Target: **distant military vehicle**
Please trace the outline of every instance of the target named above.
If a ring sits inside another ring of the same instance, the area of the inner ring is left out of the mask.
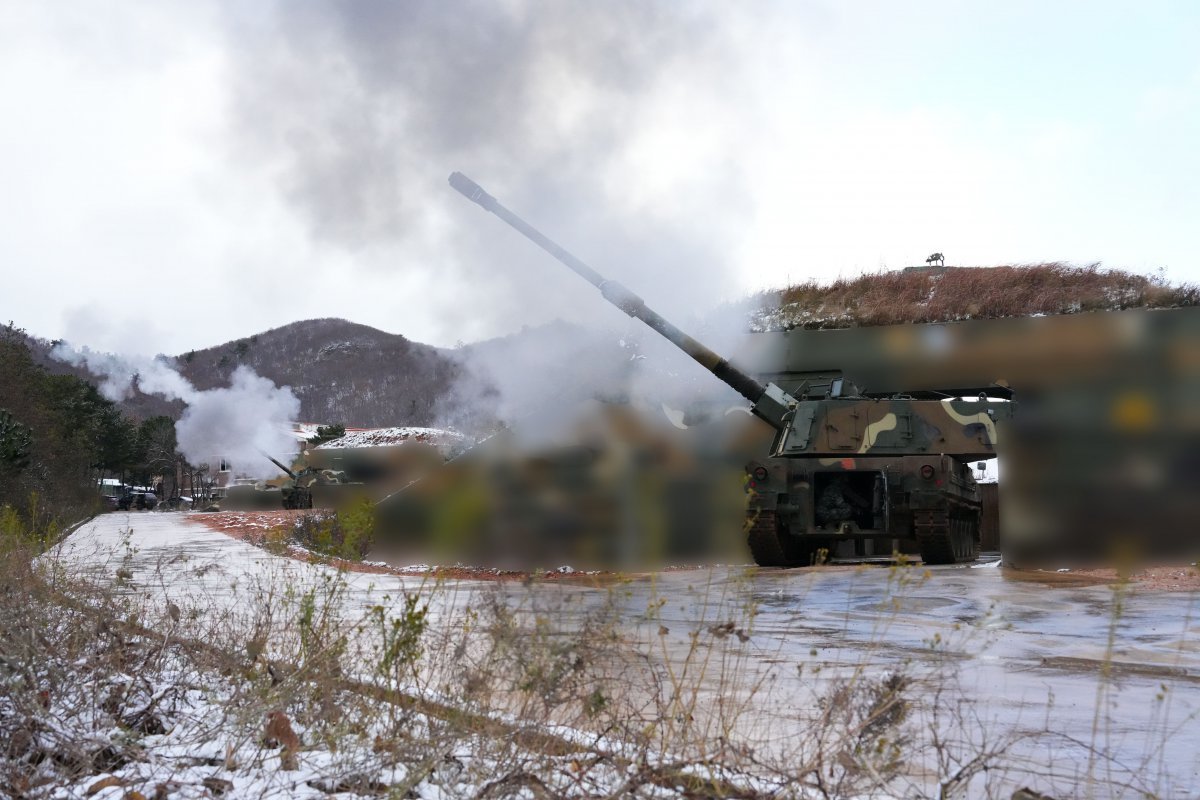
[[[466,176],[453,172],[448,181],[459,192],[503,220],[595,286],[607,300],[661,334],[753,404],[750,411],[775,431],[767,454],[747,465],[746,480],[750,495],[747,513],[748,541],[755,562],[764,566],[808,565],[823,552],[851,543],[858,550],[883,546],[889,554],[898,539],[913,544],[927,564],[969,562],[977,557],[981,500],[968,462],[997,455],[997,422],[1009,418],[1014,410],[1007,389],[998,386],[967,399],[957,396],[890,394],[883,396],[864,393],[841,375],[822,385],[805,381],[789,391],[770,381],[764,385],[673,325],[620,283],[609,280],[518,217]]]
[[[157,497],[152,491],[137,489],[129,489],[117,500],[117,508],[120,510],[153,510],[158,507],[159,502]]]
[[[460,452],[465,446],[464,437],[452,431],[427,428],[398,427],[353,431],[335,440],[305,450],[290,467],[267,453],[261,453],[288,477],[270,482],[280,505],[286,509],[343,508],[365,497],[376,502],[443,464],[447,458]]]
[[[337,470],[315,468],[309,464],[298,472],[294,471],[275,458],[264,453],[270,461],[288,475],[288,480],[280,485],[278,489],[282,507],[286,509],[310,509],[314,507],[314,493],[322,493],[322,487],[361,487],[361,484],[353,484],[346,479],[345,473]],[[333,507],[335,502],[318,502],[316,507]],[[336,501],[337,497],[321,498]]]

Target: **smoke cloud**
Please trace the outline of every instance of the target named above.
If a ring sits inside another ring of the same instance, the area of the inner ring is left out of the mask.
[[[519,213],[611,276],[634,285],[658,308],[677,317],[691,315],[728,297],[737,283],[728,266],[729,232],[746,195],[729,128],[747,123],[712,107],[734,89],[725,30],[706,9],[625,1],[601,4],[421,0],[406,3],[374,2],[229,6],[226,26],[234,74],[254,76],[236,85],[231,117],[235,158],[248,170],[266,170],[315,240],[354,252],[356,266],[417,276],[435,287],[458,286],[458,303],[446,302],[447,340],[472,340],[563,317],[612,325],[617,312],[584,296],[587,290],[446,186],[447,174],[462,169]],[[675,162],[653,156],[662,140],[679,142]],[[713,91],[701,97],[681,95],[679,87],[699,84]]]
[[[112,353],[95,351],[86,346],[76,348],[64,341],[56,345],[50,352],[51,357],[76,367],[86,369],[101,379],[98,389],[102,396],[113,402],[119,402],[133,395],[135,389],[140,388],[144,393],[157,395],[169,400],[181,400],[188,403],[199,392],[162,357],[124,356]]]
[[[230,462],[234,471],[261,478],[271,477],[279,472],[262,456],[263,451],[279,457],[291,453],[296,447],[295,439],[288,433],[291,423],[299,417],[300,403],[289,387],[279,387],[243,364],[232,373],[230,387],[196,392],[176,426],[180,450],[191,460],[205,454],[207,460],[218,454]]]
[[[213,463],[220,459],[228,461],[234,471],[255,478],[271,477],[277,473],[261,452],[283,455],[293,452],[296,442],[289,432],[292,422],[299,417],[300,404],[290,387],[280,387],[243,365],[234,370],[229,388],[198,390],[164,358],[129,357],[72,347],[66,343],[61,343],[51,351],[51,357],[88,370],[102,379],[98,390],[107,399],[118,402],[131,396],[135,390],[186,403],[185,411],[175,426],[179,450],[191,464]]]
[[[635,407],[646,422],[679,426],[681,417],[724,410],[732,406],[749,406],[742,397],[640,322],[631,319],[621,328],[596,329],[560,322],[460,349],[452,354],[460,366],[458,380],[438,408],[439,425],[472,434],[489,433],[497,422],[511,431],[511,444],[535,450],[558,439],[570,438],[573,427],[584,414],[597,412],[593,401]],[[720,343],[732,347],[733,343],[722,339]]]
[[[352,253],[359,275],[338,277],[368,286],[383,273],[402,273],[425,291],[396,299],[398,319],[412,302],[436,305],[450,341],[472,341],[550,323],[557,335],[507,336],[501,343],[461,349],[463,379],[443,418],[464,427],[488,409],[507,423],[584,397],[628,395],[631,387],[654,408],[704,384],[722,390],[716,380],[602,299],[593,288],[446,185],[448,173],[461,169],[510,208],[608,277],[623,282],[687,331],[700,331],[715,348],[746,328],[746,318],[721,317],[730,329],[715,331],[711,310],[737,295],[733,242],[752,206],[738,149],[756,120],[729,112],[722,99],[742,96],[729,18],[720,6],[651,4],[628,0],[600,4],[475,0],[406,2],[228,5],[225,22],[232,74],[254,76],[235,85],[230,117],[234,157],[247,171],[266,172],[315,241]],[[557,318],[597,331],[589,334],[551,324]]]

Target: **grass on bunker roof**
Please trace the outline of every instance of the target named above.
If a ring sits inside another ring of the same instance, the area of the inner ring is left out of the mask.
[[[793,328],[833,328],[1061,314],[1137,308],[1164,308],[1200,305],[1200,287],[1190,284],[1171,285],[1163,276],[1146,276],[1119,269],[1105,269],[1099,265],[1075,266],[1058,261],[1037,264],[987,267],[920,268],[841,278],[829,283],[810,281],[758,296],[757,302],[764,310],[758,317],[758,327],[769,330]]]

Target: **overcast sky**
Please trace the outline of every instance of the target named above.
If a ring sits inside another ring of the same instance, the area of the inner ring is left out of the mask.
[[[182,353],[309,317],[339,316],[438,345],[477,340],[555,318],[618,321],[590,289],[447,186],[446,175],[460,169],[599,270],[622,280],[662,311],[683,317],[761,288],[919,264],[936,249],[952,264],[981,265],[1058,260],[1157,271],[1176,281],[1200,281],[1197,241],[1200,192],[1200,3],[1013,2],[529,2],[522,0],[398,2],[0,2],[0,315],[35,334],[123,352]]]

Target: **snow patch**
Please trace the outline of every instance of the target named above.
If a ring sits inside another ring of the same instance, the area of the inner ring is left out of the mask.
[[[393,446],[412,441],[438,446],[451,446],[465,443],[466,439],[463,435],[447,429],[418,427],[393,427],[385,428],[359,430],[349,429],[344,436],[319,445],[316,449],[325,450]]]

